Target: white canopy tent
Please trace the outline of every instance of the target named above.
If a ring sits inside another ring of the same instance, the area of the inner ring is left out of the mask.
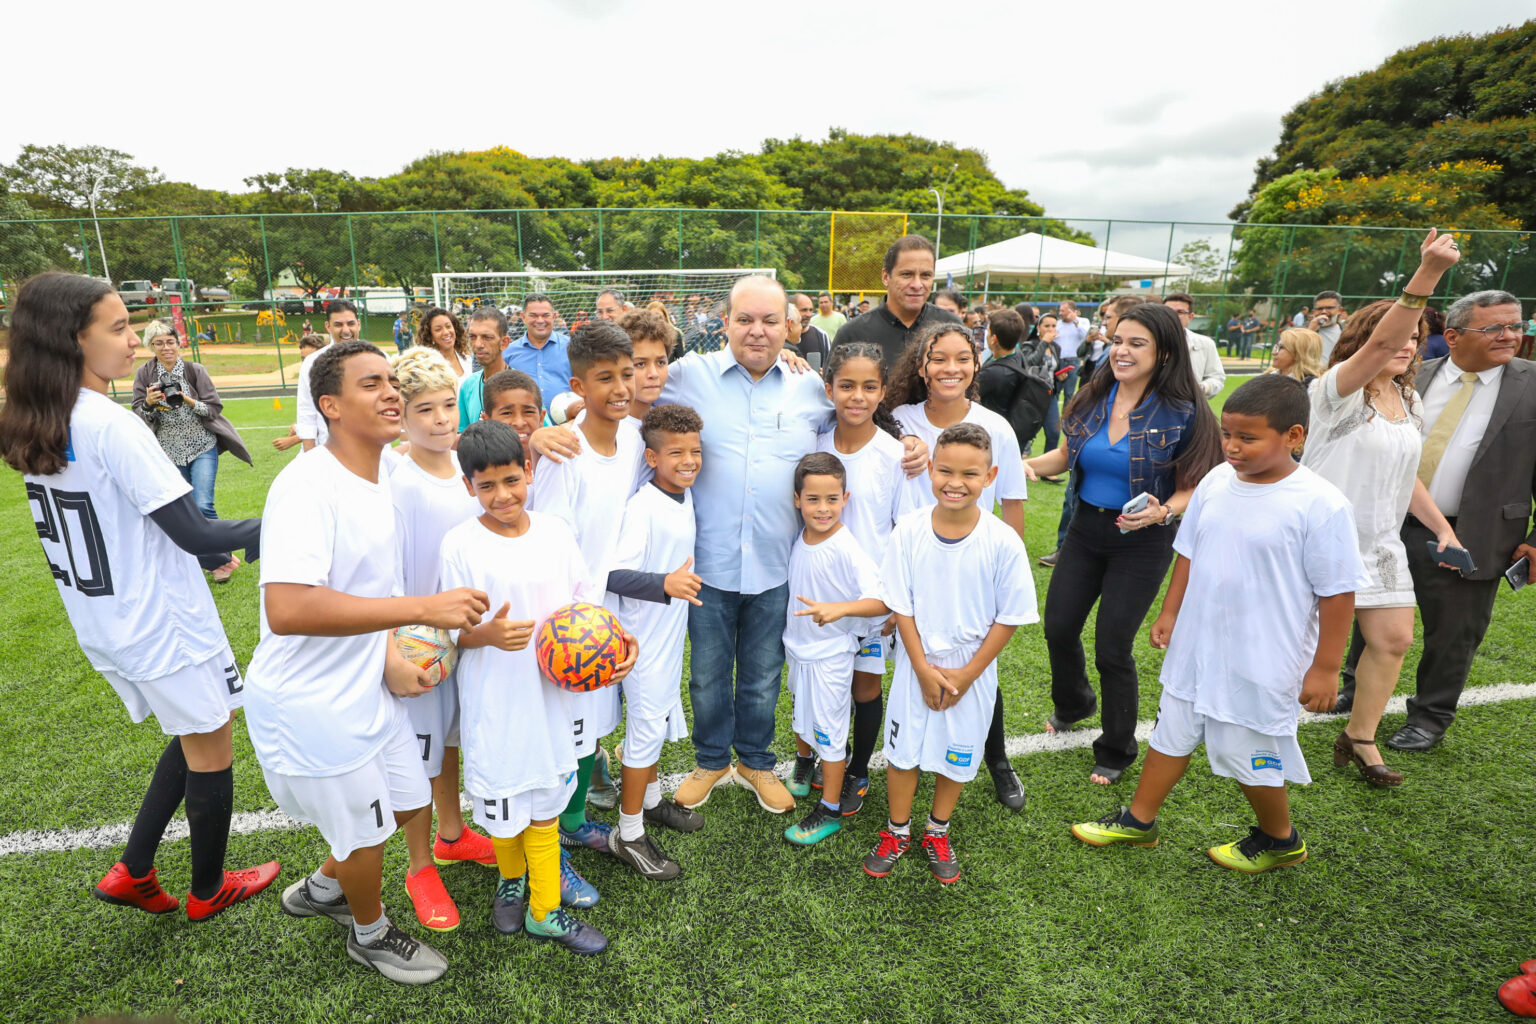
[[[973,289],[978,281],[988,290],[993,286],[1007,286],[1009,290],[1031,290],[1037,287],[1108,282],[1117,285],[1128,279],[1151,279],[1188,276],[1192,271],[1187,266],[1115,251],[1031,232],[965,252],[951,255],[937,261],[936,280],[943,283],[950,275],[959,283],[969,277]]]

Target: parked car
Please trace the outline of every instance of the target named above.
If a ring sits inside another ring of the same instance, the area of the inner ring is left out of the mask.
[[[183,304],[195,301],[197,297],[195,283],[190,279],[183,279],[167,278],[160,281],[160,291],[168,296],[172,294],[179,295]]]
[[[131,310],[154,305],[164,300],[164,293],[151,280],[125,280],[119,284],[117,290],[125,305]]]
[[[221,287],[206,287],[201,290],[201,297],[204,302],[212,302],[216,303],[227,302],[231,296],[229,289]]]

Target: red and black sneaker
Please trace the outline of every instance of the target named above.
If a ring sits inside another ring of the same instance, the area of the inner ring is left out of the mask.
[[[882,828],[876,848],[863,859],[863,870],[872,877],[881,878],[885,877],[891,872],[895,863],[910,849],[910,835],[898,835],[887,829]]]
[[[119,861],[93,889],[93,896],[110,904],[135,907],[154,914],[165,914],[176,910],[181,905],[177,899],[164,891],[158,882],[156,869],[152,868],[142,878],[133,878],[124,864]]]
[[[274,860],[255,867],[241,870],[226,870],[223,884],[213,897],[204,900],[189,892],[187,898],[187,912],[190,921],[200,921],[208,919],[234,904],[259,894],[276,879],[280,871],[280,864]]]
[[[940,835],[925,833],[920,844],[926,853],[930,869],[935,879],[942,883],[947,884],[957,881],[960,876],[960,869],[957,857],[951,845],[947,834]]]

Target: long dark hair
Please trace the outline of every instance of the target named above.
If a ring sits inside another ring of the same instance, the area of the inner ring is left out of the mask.
[[[967,328],[960,323],[947,321],[937,323],[924,328],[906,345],[892,370],[883,407],[890,411],[903,405],[920,403],[928,398],[928,387],[922,373],[936,340],[951,334],[963,337],[971,348],[974,366],[973,377],[964,397],[972,401],[979,400],[979,373],[982,363],[980,344]]]
[[[830,387],[834,382],[836,373],[849,359],[860,358],[872,361],[877,368],[882,386],[888,386],[888,375],[883,359],[883,350],[876,344],[865,342],[853,342],[840,345],[833,349],[823,372],[824,383]],[[876,426],[900,440],[903,435],[902,427],[882,402],[874,411],[872,418]]]
[[[436,350],[437,346],[431,332],[433,321],[439,316],[447,316],[452,324],[454,331],[454,351],[460,357],[469,356],[471,351],[467,338],[467,332],[461,320],[449,310],[439,307],[434,307],[427,310],[420,320],[415,344]]]
[[[65,468],[70,420],[83,377],[84,361],[78,337],[92,321],[97,302],[113,293],[110,284],[89,277],[61,272],[47,272],[31,278],[19,288],[12,311],[8,362],[4,372],[5,404],[0,409],[0,454],[13,469],[42,477],[56,473]]]
[[[1175,313],[1161,304],[1141,302],[1122,312],[1120,323],[1133,322],[1147,328],[1153,338],[1156,351],[1156,362],[1142,402],[1154,394],[1162,401],[1175,407],[1192,408],[1193,419],[1182,451],[1174,461],[1178,489],[1190,488],[1221,461],[1220,429],[1194,373],[1185,330]],[[1095,372],[1086,384],[1079,389],[1063,411],[1061,421],[1062,433],[1082,431],[1084,421],[1093,409],[1104,403],[1116,382],[1113,372]]]

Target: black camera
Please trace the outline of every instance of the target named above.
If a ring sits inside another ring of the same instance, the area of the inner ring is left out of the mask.
[[[178,382],[169,381],[162,385],[163,400],[165,405],[171,409],[179,408],[186,402],[182,386]]]

